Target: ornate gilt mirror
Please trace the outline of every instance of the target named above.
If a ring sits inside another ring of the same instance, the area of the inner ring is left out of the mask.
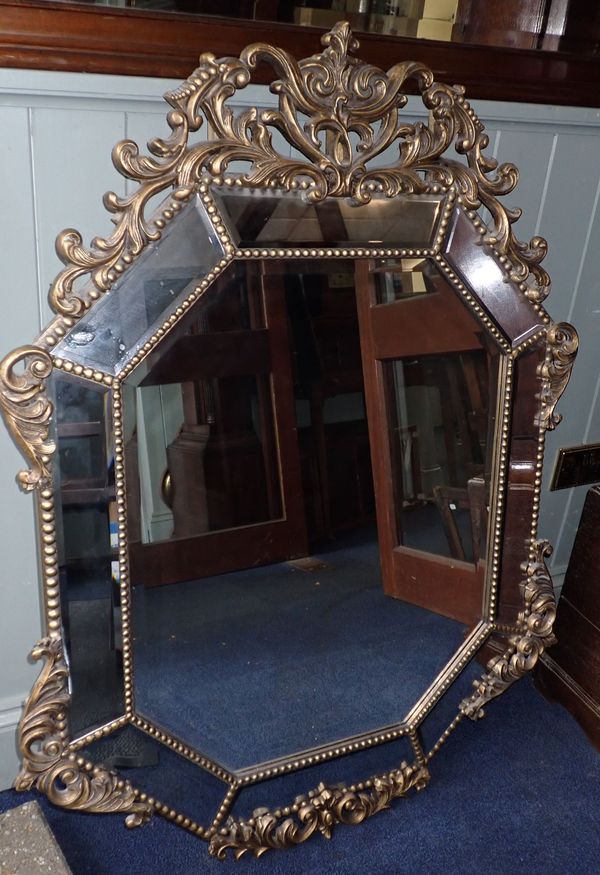
[[[56,804],[90,812],[122,812],[133,827],[157,812],[204,839],[217,857],[291,846],[342,823],[355,824],[428,784],[430,762],[462,720],[482,718],[486,704],[532,668],[552,639],[555,599],[544,561],[549,545],[537,539],[544,433],[560,422],[554,408],[569,379],[578,341],[573,327],[552,322],[541,305],[549,289],[543,238],[518,243],[511,227],[520,215],[498,202],[517,184],[517,170],[483,155],[489,139],[459,86],[439,84],[421,63],[401,62],[386,72],[360,62],[348,24],[340,23],[322,39],[323,53],[300,61],[266,44],[251,45],[236,59],[201,55],[199,66],[177,91],[167,94],[169,137],[151,141],[144,157],[130,140],[114,147],[114,166],[135,185],[127,197],[105,196],[116,229],[86,248],[75,230],[60,233],[56,247],[65,266],[49,292],[56,317],[32,346],[19,347],[0,366],[4,419],[31,466],[18,479],[38,500],[47,635],[32,652],[45,663],[19,724],[23,766],[16,787],[40,789]],[[258,64],[270,65],[279,108],[232,110],[230,104]],[[430,115],[427,126],[405,117],[406,91],[418,92]]]

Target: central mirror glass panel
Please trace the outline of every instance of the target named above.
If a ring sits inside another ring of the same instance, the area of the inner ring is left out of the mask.
[[[123,386],[125,453],[130,548],[135,709],[144,719],[234,772],[402,723],[482,616],[500,355],[473,314],[431,258],[238,260],[219,276],[178,325],[129,376]]]

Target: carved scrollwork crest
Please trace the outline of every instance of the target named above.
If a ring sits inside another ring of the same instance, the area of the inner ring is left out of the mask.
[[[19,472],[17,479],[22,488],[27,491],[45,486],[50,479],[49,462],[55,450],[54,443],[48,439],[50,421],[52,413],[52,405],[45,392],[45,381],[52,369],[52,361],[46,350],[33,346],[20,347],[4,358],[0,365],[0,406],[8,429],[31,466],[29,470]],[[22,371],[17,370],[21,364],[25,365]]]
[[[394,799],[406,796],[411,789],[422,790],[429,781],[429,773],[425,766],[402,763],[400,767],[386,775],[371,779],[359,788],[329,787],[322,784],[305,796],[298,797],[293,805],[288,808],[271,812],[267,809],[257,809],[250,820],[237,822],[230,819],[226,826],[212,836],[209,847],[210,854],[222,860],[226,857],[227,851],[232,850],[236,860],[249,851],[258,857],[270,849],[282,849],[301,844],[318,832],[329,839],[336,824],[355,825],[389,807]]]
[[[32,650],[32,659],[46,661],[27,701],[19,727],[19,741],[23,759],[23,767],[15,782],[15,790],[27,790],[34,787],[46,794],[50,801],[62,807],[96,813],[126,813],[126,826],[137,826],[149,819],[152,811],[148,803],[138,801],[131,785],[113,772],[79,759],[67,750],[67,713],[70,699],[67,686],[68,671],[60,638],[44,638]]]
[[[553,430],[562,420],[562,416],[555,412],[555,408],[569,381],[578,348],[578,336],[576,331],[569,323],[555,323],[547,331],[548,354],[545,361],[538,369],[543,382],[541,397],[541,424],[548,430]]]
[[[399,62],[386,72],[353,56],[359,45],[346,22],[340,22],[322,38],[323,52],[299,61],[283,50],[260,42],[249,46],[236,58],[201,54],[199,66],[180,87],[164,96],[172,108],[166,118],[172,134],[148,142],[149,155],[141,155],[137,144],[128,139],[114,146],[113,163],[122,175],[137,182],[139,187],[126,198],[109,191],[103,202],[113,216],[116,228],[109,238],[95,238],[87,249],[78,231],[69,228],[57,237],[56,249],[65,267],[53,284],[49,298],[56,312],[78,318],[148,244],[159,237],[170,209],[152,218],[144,216],[150,198],[170,189],[175,200],[188,198],[206,172],[218,180],[234,160],[250,165],[241,180],[244,185],[292,187],[308,183],[307,198],[318,201],[328,196],[352,197],[357,203],[367,203],[376,191],[390,198],[400,193],[427,193],[456,189],[469,210],[485,205],[493,219],[484,241],[509,258],[511,278],[523,285],[531,273],[535,283],[522,286],[533,300],[542,301],[549,291],[549,275],[539,266],[548,248],[540,236],[525,244],[515,239],[512,228],[521,211],[504,208],[497,198],[511,192],[519,179],[515,166],[483,155],[489,141],[483,125],[466,100],[462,88],[434,82],[432,71],[419,62]],[[232,109],[227,101],[251,82],[252,72],[259,63],[270,65],[274,75],[270,90],[279,96],[277,109]],[[430,117],[428,123],[412,122],[401,113],[407,102],[405,91],[408,80],[413,80]],[[189,146],[189,137],[206,122],[212,135],[208,141]],[[293,148],[292,156],[279,153],[272,133],[279,132]],[[75,292],[74,283],[89,274],[92,280],[86,294]],[[442,155],[453,145],[467,160],[466,165]],[[371,162],[383,155],[390,163],[374,168]]]
[[[524,589],[524,610],[519,614],[517,623],[518,633],[511,637],[507,652],[489,661],[487,673],[479,680],[474,682],[475,693],[461,702],[460,711],[473,720],[485,716],[484,706],[492,699],[504,692],[510,685],[533,669],[544,650],[555,642],[552,629],[556,614],[556,602],[551,579],[544,559],[552,554],[552,548],[546,540],[534,541],[531,560],[524,567],[526,577]]]

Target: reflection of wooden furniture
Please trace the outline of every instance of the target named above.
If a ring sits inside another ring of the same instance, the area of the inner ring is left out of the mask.
[[[575,716],[596,747],[600,750],[600,487],[595,486],[588,491],[559,601],[554,632],[559,642],[542,656],[535,675],[536,686],[550,699],[561,702]]]
[[[473,561],[476,565],[482,558],[485,562],[485,550],[487,546],[487,538],[489,519],[489,478],[479,477],[471,477],[468,482],[467,487],[471,525],[473,552]]]
[[[60,572],[61,599],[65,606],[63,614],[63,630],[67,644],[71,648],[71,611],[69,607],[73,598],[71,586],[81,570],[89,567],[95,575],[106,575],[106,586],[103,594],[111,597],[111,621],[109,627],[110,648],[114,650],[118,643],[114,640],[115,614],[118,597],[114,586],[108,586],[111,576],[111,562],[117,560],[118,553],[112,542],[110,532],[110,517],[115,497],[115,485],[108,465],[106,424],[103,418],[102,402],[96,397],[97,407],[94,413],[102,418],[86,421],[64,421],[65,409],[59,405],[61,420],[57,424],[57,434],[59,441],[60,475],[59,479],[63,526],[69,531],[75,531],[77,536],[63,535],[63,549]],[[85,401],[81,399],[82,410],[86,410]]]
[[[60,444],[61,487],[60,492],[65,524],[76,515],[81,519],[85,517],[90,525],[83,529],[79,523],[79,538],[65,538],[67,554],[64,558],[65,563],[83,565],[113,558],[113,552],[110,545],[108,511],[110,502],[115,499],[115,485],[108,466],[106,424],[101,419],[92,421],[62,421],[57,424],[57,431]]]
[[[204,453],[210,430],[209,425],[184,423],[175,439],[167,448],[168,469],[172,484],[172,494],[169,506],[173,513],[174,524],[173,537],[177,538],[196,535],[208,530],[208,523],[206,489],[204,473]]]
[[[107,465],[105,423],[98,421],[88,422],[60,422],[57,427],[58,435],[64,448],[67,439],[75,441],[80,445],[82,441],[97,441],[98,456],[95,475],[89,476],[72,476],[63,468],[61,479],[61,499],[64,507],[101,502],[106,502],[114,499],[114,484],[109,483]]]
[[[520,0],[487,0],[486,4],[470,0],[459,0],[452,36],[453,41],[458,42],[485,45],[504,45],[523,49],[527,48],[536,49],[544,35],[549,24],[548,19],[547,0],[530,0],[526,3]]]
[[[558,50],[565,56],[571,51],[582,56],[600,41],[600,10],[597,3],[591,3],[587,0],[518,0],[488,0],[484,3],[473,0],[459,0],[452,35],[453,42],[475,44],[492,47],[506,46],[512,48],[554,51]],[[518,51],[513,56],[519,57]]]
[[[390,303],[378,304],[373,275],[373,263],[359,260],[356,264],[356,285],[367,408],[377,511],[377,518],[384,591],[388,594],[470,624],[480,616],[484,570],[482,566],[404,546],[402,527],[402,494],[397,490],[402,481],[397,457],[389,437],[399,423],[390,380],[389,363],[399,359],[427,361],[427,356],[453,355],[459,353],[482,352],[480,326],[440,276],[433,279],[433,288],[426,294],[408,296]]]
[[[471,478],[468,482],[467,488],[439,486],[434,486],[434,497],[441,516],[452,557],[477,564],[481,557],[482,537],[486,535],[489,515],[486,502],[485,483],[483,478]],[[471,539],[471,551],[466,551],[454,511],[458,509],[467,511],[469,515]]]
[[[225,273],[215,284],[193,324],[187,323],[162,355],[159,346],[140,387],[180,384],[184,388],[184,433],[169,448],[175,496],[187,497],[193,504],[184,523],[185,507],[174,508],[176,536],[159,542],[129,544],[133,582],[154,585],[202,577],[305,555],[308,551],[297,442],[284,287],[279,277],[264,276],[262,265],[248,263]],[[184,434],[200,427],[205,430],[201,440],[189,441]],[[203,465],[195,486],[184,481]],[[238,304],[247,290],[247,308]]]
[[[297,394],[308,399],[310,410],[310,450],[312,474],[310,487],[314,508],[313,537],[330,537],[350,525],[361,525],[372,518],[372,492],[368,445],[368,435],[363,400],[358,403],[352,417],[343,421],[326,421],[326,406],[336,398],[342,401],[364,396],[358,323],[354,287],[354,263],[339,261],[330,266],[321,262],[317,268],[304,264],[300,283],[293,277],[287,278],[288,297],[294,334]],[[336,203],[334,211],[321,205],[319,216],[323,227],[325,221],[323,213],[332,221],[340,214]]]

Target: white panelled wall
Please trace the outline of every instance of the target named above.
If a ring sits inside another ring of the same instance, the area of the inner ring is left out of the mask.
[[[46,292],[60,265],[54,250],[55,236],[65,227],[78,228],[87,244],[93,236],[110,234],[110,220],[101,203],[106,189],[125,193],[125,183],[112,166],[110,155],[115,141],[127,137],[136,140],[144,150],[147,139],[168,134],[162,93],[178,84],[168,80],[0,69],[0,172],[2,176],[0,222],[2,317],[0,321],[0,357],[18,345],[30,343],[50,316]],[[600,440],[600,346],[596,338],[600,324],[600,213],[598,203],[600,172],[600,114],[599,110],[487,102],[474,105],[490,133],[490,150],[502,161],[512,161],[519,167],[523,181],[506,203],[523,208],[524,216],[515,226],[521,239],[539,233],[548,238],[550,249],[546,265],[554,281],[548,308],[554,319],[572,321],[580,333],[581,349],[570,387],[559,408],[566,420],[548,439],[546,474],[547,485],[558,447]],[[0,429],[2,584],[0,591],[0,789],[9,785],[15,776],[18,762],[14,734],[22,704],[37,672],[26,655],[40,634],[40,607],[32,498],[19,493],[13,479],[23,461],[4,430]],[[540,533],[554,544],[553,572],[560,583],[567,563],[586,488],[554,493],[544,490]],[[270,105],[274,98],[262,88],[251,87],[240,94],[235,103]],[[409,102],[407,116],[426,116],[416,99]]]

